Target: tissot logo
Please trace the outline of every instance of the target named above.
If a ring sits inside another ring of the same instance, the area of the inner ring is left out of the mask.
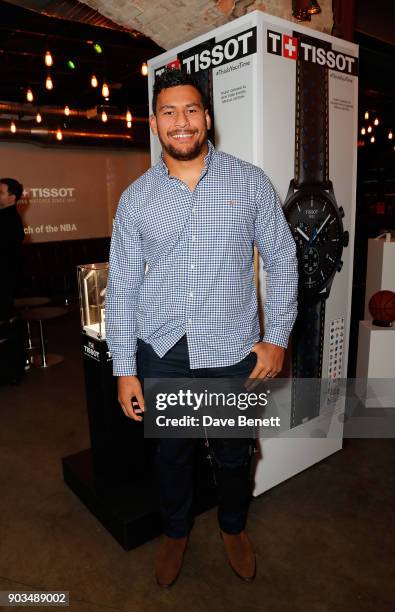
[[[54,188],[54,187],[48,188],[50,187],[38,187],[36,188],[30,188],[30,193],[33,198],[59,198],[74,197],[75,188],[67,187]]]
[[[180,69],[180,63],[179,59],[176,59],[170,62],[165,66],[156,70],[155,71],[155,77],[159,76],[167,69]]]
[[[84,346],[84,351],[85,355],[97,361],[101,360],[100,359],[100,355],[98,351],[93,347],[95,346],[93,342],[89,341]]]
[[[267,32],[267,52],[273,54],[278,55],[288,59],[305,61],[317,64],[332,70],[352,75],[358,75],[358,58],[339,52],[333,50],[331,44],[312,37],[304,36],[292,36],[269,30]]]
[[[283,35],[283,39],[282,52],[283,56],[287,57],[290,59],[297,59],[298,55],[298,39],[287,35]]]
[[[178,54],[177,59],[163,67],[155,70],[155,77],[163,73],[165,69],[177,67],[185,70],[189,73],[196,73],[200,71],[226,64],[246,56],[256,53],[257,46],[256,27],[250,29],[239,33],[227,39],[216,42],[215,38],[203,42]]]
[[[180,63],[178,59],[176,59],[168,64],[167,67],[171,69],[180,69]]]

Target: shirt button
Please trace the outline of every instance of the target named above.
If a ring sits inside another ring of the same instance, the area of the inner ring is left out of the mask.
[[[193,298],[191,297],[193,297],[193,292],[189,292],[189,297]]]
[[[193,264],[191,264],[191,270],[194,270],[195,269],[195,265]]]
[[[196,208],[194,208],[196,207],[192,208],[192,213],[195,214],[196,212]]]
[[[192,241],[196,241],[196,235],[192,235]]]
[[[192,319],[190,317],[188,320],[188,324],[191,324],[192,323]]]

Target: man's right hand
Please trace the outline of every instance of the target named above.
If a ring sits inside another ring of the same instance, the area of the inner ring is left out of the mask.
[[[117,385],[118,387],[118,400],[125,415],[137,421],[142,421],[142,416],[136,415],[137,403],[142,412],[144,412],[144,399],[141,385],[137,376],[119,376]]]

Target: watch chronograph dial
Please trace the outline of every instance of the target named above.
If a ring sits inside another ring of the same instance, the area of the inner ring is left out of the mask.
[[[319,263],[319,255],[317,249],[313,247],[310,247],[303,250],[303,257],[301,263],[303,271],[306,275],[310,275],[314,273],[318,269]]]
[[[299,264],[299,280],[300,288],[306,293],[320,291],[327,283],[335,271],[342,253],[343,243],[342,239],[343,227],[339,211],[331,199],[321,192],[309,193],[305,191],[304,195],[298,191],[283,209],[296,244]]]

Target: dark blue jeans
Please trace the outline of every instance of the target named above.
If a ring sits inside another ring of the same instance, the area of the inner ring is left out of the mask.
[[[160,510],[165,535],[174,538],[181,538],[188,534],[195,522],[192,510],[194,486],[193,479],[194,458],[198,445],[204,442],[199,439],[187,439],[159,439],[156,446],[155,465],[159,488]],[[216,465],[218,492],[218,524],[225,533],[238,534],[245,528],[249,503],[252,495],[251,464],[255,443],[253,438],[216,439],[209,438],[210,453]],[[144,378],[173,378],[196,377],[202,378],[221,377],[248,377],[256,362],[256,355],[253,351],[245,359],[231,366],[190,369],[187,339],[184,335],[168,352],[163,358],[159,357],[150,345],[138,338],[137,359],[137,366],[140,382],[144,385]]]

